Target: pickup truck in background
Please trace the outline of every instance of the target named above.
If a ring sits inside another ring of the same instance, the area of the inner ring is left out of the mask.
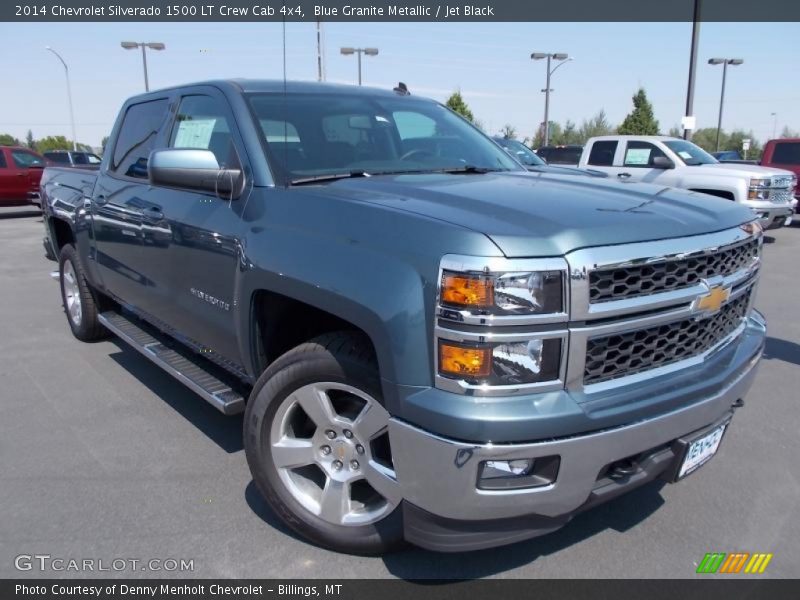
[[[528,171],[542,173],[583,176],[608,177],[603,172],[586,169],[580,169],[573,167],[550,165],[543,159],[519,140],[497,136],[492,139],[525,167]]]
[[[578,166],[583,149],[582,145],[560,145],[556,146],[544,146],[537,149],[536,154],[546,161],[548,164],[555,165]]]
[[[11,146],[0,146],[0,206],[40,205],[39,187],[46,161],[42,156],[26,148]]]
[[[797,179],[790,171],[753,165],[722,163],[694,144],[682,139],[663,136],[633,136],[616,135],[591,138],[586,144],[579,162],[579,167],[601,170],[621,181],[651,183],[705,193],[733,201],[749,208],[758,218],[765,229],[779,228],[790,223],[793,212],[792,205]]]
[[[760,164],[765,167],[772,168],[778,168],[793,172],[796,178],[800,176],[800,138],[783,138],[779,139],[769,140],[765,145]],[[798,189],[795,187],[795,195],[794,206],[796,211],[797,203]]]
[[[620,184],[611,179],[530,173],[480,131],[438,102],[395,91],[305,82],[231,80],[169,88],[130,98],[122,107],[99,171],[48,167],[43,180],[45,243],[58,258],[61,293],[68,325],[78,340],[96,340],[113,333],[227,415],[244,412],[244,450],[256,486],[286,525],[317,544],[343,552],[378,555],[408,542],[439,551],[463,551],[507,544],[556,530],[579,513],[653,480],[679,481],[707,463],[725,435],[736,435],[733,415],[752,383],[766,338],[766,323],[754,306],[763,236],[757,219],[738,203],[662,187]],[[692,527],[690,514],[675,527]]]
[[[50,162],[58,166],[76,166],[84,168],[99,168],[102,160],[99,156],[91,152],[79,151],[74,151],[59,150],[55,151],[49,151],[44,153],[44,157]]]

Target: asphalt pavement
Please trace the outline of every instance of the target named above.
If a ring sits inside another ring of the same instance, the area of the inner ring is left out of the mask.
[[[737,414],[716,458],[678,485],[651,485],[584,514],[556,533],[509,547],[458,555],[442,555],[412,548],[380,559],[339,555],[313,546],[289,533],[257,494],[246,464],[241,437],[242,417],[226,417],[117,339],[85,345],[72,337],[62,310],[58,284],[48,276],[56,265],[43,257],[41,216],[20,210],[0,215],[0,528],[0,577],[84,577],[88,576],[228,578],[398,578],[692,577],[706,552],[766,552],[774,555],[763,577],[800,577],[800,276],[800,226],[769,232],[757,305],[769,319],[768,347],[753,389]],[[172,568],[171,560],[192,562],[193,571],[147,571],[153,558],[152,568]],[[91,560],[96,572],[69,570],[69,560]],[[62,570],[39,570],[39,563],[63,558]],[[34,555],[49,555],[52,559],[25,559]]]

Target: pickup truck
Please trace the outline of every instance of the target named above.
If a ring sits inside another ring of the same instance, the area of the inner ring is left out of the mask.
[[[99,156],[91,152],[79,151],[74,151],[57,150],[44,152],[44,157],[51,163],[55,165],[74,166],[79,166],[83,168],[98,168],[102,160]]]
[[[765,229],[779,228],[790,223],[793,213],[792,202],[797,179],[791,171],[744,164],[722,163],[693,143],[682,139],[664,136],[635,136],[615,135],[591,138],[586,144],[579,162],[579,167],[600,170],[621,181],[630,182],[644,182],[680,188],[717,196],[746,206],[757,216]]]
[[[39,205],[39,187],[46,161],[42,156],[26,148],[10,146],[0,146],[0,206],[11,206],[35,204]]]
[[[608,177],[607,173],[585,169],[579,169],[574,167],[550,165],[538,155],[519,140],[498,136],[492,138],[496,143],[504,149],[530,172],[583,176]]]
[[[405,92],[306,82],[233,80],[208,82],[155,91],[129,99],[121,109],[99,171],[48,167],[43,178],[45,242],[59,262],[60,288],[68,325],[77,339],[91,342],[113,333],[227,415],[243,412],[244,451],[256,486],[286,525],[316,544],[352,554],[381,554],[408,542],[438,551],[464,551],[506,544],[556,530],[580,512],[653,480],[679,481],[712,458],[753,380],[765,342],[766,322],[754,308],[763,234],[752,212],[738,204],[658,186],[620,185],[615,180],[530,173],[485,135],[443,105]],[[692,527],[690,514],[675,527]]]

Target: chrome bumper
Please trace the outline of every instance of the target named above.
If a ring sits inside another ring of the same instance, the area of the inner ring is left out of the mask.
[[[473,521],[537,515],[556,517],[575,512],[586,503],[598,483],[598,478],[604,468],[615,462],[659,447],[715,422],[724,416],[738,400],[742,399],[752,384],[761,354],[760,348],[756,354],[743,358],[736,373],[721,391],[687,407],[647,420],[608,430],[556,440],[521,444],[472,444],[443,438],[396,419],[390,421],[389,430],[396,474],[403,490],[404,500],[431,514],[454,520]],[[556,455],[560,457],[560,466],[555,482],[545,486],[516,490],[489,491],[477,489],[479,467],[483,461],[526,459]],[[762,339],[766,334],[766,327],[759,315],[749,318],[749,325]]]
[[[746,201],[742,204],[751,209],[758,218],[761,224],[764,229],[772,229],[780,227],[784,225],[787,219],[793,215],[794,208],[792,203],[775,203],[763,201]]]

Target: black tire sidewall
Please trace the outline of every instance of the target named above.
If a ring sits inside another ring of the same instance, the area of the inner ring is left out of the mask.
[[[380,402],[380,383],[376,371],[368,365],[334,356],[325,350],[284,356],[265,372],[256,384],[250,397],[244,419],[244,445],[249,466],[257,487],[273,509],[294,531],[317,544],[337,551],[362,555],[382,554],[399,548],[403,543],[402,509],[400,505],[377,523],[359,526],[341,526],[328,523],[307,510],[294,499],[281,480],[270,456],[270,437],[272,421],[282,402],[294,391],[307,384],[325,381],[343,383],[360,389]]]
[[[66,317],[73,334],[76,338],[86,341],[94,339],[98,327],[97,318],[97,313],[92,293],[86,281],[80,260],[75,249],[72,245],[64,245],[59,255],[59,283],[62,301]],[[64,286],[64,267],[68,261],[71,265],[75,275],[81,302],[81,322],[79,326],[74,323],[68,310]]]

